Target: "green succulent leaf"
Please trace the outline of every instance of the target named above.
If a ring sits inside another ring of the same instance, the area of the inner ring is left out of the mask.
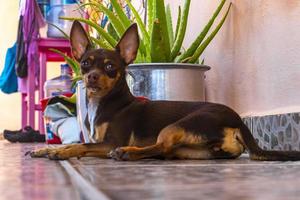
[[[165,59],[166,57],[166,62],[169,62],[171,59],[170,60],[171,54],[169,38],[168,27],[167,22],[165,9],[164,0],[156,0],[156,17],[155,21],[160,24],[159,25],[158,27],[159,27],[161,35],[161,40],[159,44],[163,50],[164,54]],[[157,34],[153,31],[152,36],[153,34]]]
[[[224,5],[226,1],[227,0],[222,0],[218,7],[211,18],[206,25],[202,31],[197,37],[188,49],[182,54],[177,58],[177,62],[180,62],[186,59],[187,58],[192,56],[198,47],[202,42],[209,31],[215,20],[219,14]]]
[[[110,35],[99,25],[98,24],[87,19],[81,18],[64,17],[60,17],[61,19],[73,21],[77,20],[81,22],[85,23],[94,28],[99,34],[101,36],[112,46],[115,47],[117,43],[117,41]]]
[[[151,62],[167,62],[168,60],[167,56],[166,55],[165,49],[162,44],[164,39],[162,38],[162,34],[161,23],[157,20],[153,22],[153,32],[151,36]]]
[[[188,19],[189,11],[191,0],[185,0],[185,1],[181,18],[179,26],[178,33],[171,51],[171,58],[173,61],[178,54],[182,46],[182,45],[186,31],[187,23]]]
[[[171,44],[173,44],[174,40],[173,26],[172,21],[172,17],[170,5],[168,4],[166,8],[166,16],[167,24],[169,39],[170,48],[171,48]]]
[[[130,19],[128,19],[128,18],[120,4],[119,4],[117,0],[110,0],[111,3],[114,9],[114,10],[119,18],[123,24],[125,28],[128,28],[129,27],[131,23]]]
[[[147,0],[147,21],[148,29],[148,33],[150,33],[149,35],[153,34],[152,33],[153,24],[154,20],[155,13],[154,12],[154,8],[155,4],[154,6],[156,0]]]
[[[120,38],[120,37],[113,25],[109,22],[107,26],[107,31],[117,42]]]
[[[204,65],[205,61],[204,57],[201,62],[201,65]]]
[[[193,63],[198,59],[205,49],[210,43],[215,36],[218,32],[224,23],[227,17],[229,12],[232,5],[232,3],[230,3],[226,12],[222,19],[216,27],[212,32],[204,41],[196,50],[192,57],[188,60],[189,63]]]
[[[149,44],[150,40],[150,38],[148,33],[146,29],[146,27],[138,12],[131,3],[130,0],[125,0],[127,4],[131,10],[140,29],[143,36],[143,38],[145,41],[145,45]]]
[[[110,10],[110,9],[106,7],[101,3],[95,2],[91,2],[93,3],[86,3],[81,5],[81,7],[84,6],[91,6],[99,11],[104,13],[109,19],[119,37],[121,37],[125,31],[126,30],[124,25],[120,20],[114,13],[114,12]]]
[[[76,76],[78,76],[80,73],[80,68],[79,63],[72,58],[67,55],[63,52],[53,48],[50,48],[49,50],[54,52],[62,56],[71,68],[75,75]]]
[[[178,33],[180,24],[181,16],[181,6],[179,6],[178,9],[177,23],[176,23],[175,38],[179,37],[178,36]]]
[[[104,40],[100,38],[101,39],[98,39],[94,37],[90,37],[91,41],[99,46],[100,48],[111,49],[111,50],[114,49],[109,43]]]
[[[72,86],[70,87],[74,88],[79,80],[82,80],[82,76],[80,75],[76,75],[78,76],[74,76],[72,79]],[[76,95],[74,96],[76,97]],[[76,98],[74,99],[76,100]],[[76,103],[76,101],[74,102]]]

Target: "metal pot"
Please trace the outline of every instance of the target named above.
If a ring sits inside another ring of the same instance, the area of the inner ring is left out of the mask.
[[[136,96],[143,96],[148,98],[152,100],[167,100],[190,101],[205,101],[205,89],[204,84],[205,74],[204,76],[205,71],[209,70],[211,68],[208,66],[195,64],[165,63],[143,63],[141,64],[132,64],[128,66],[128,70],[127,80],[129,87],[132,93]]]

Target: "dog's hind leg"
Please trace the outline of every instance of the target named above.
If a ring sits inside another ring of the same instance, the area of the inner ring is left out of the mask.
[[[192,145],[200,145],[205,142],[201,137],[201,136],[190,133],[179,127],[174,124],[172,124],[161,131],[158,137],[156,144],[151,146],[143,147],[133,147],[129,146],[125,147],[120,147],[110,153],[110,157],[111,157],[117,160],[136,160],[144,158],[157,157],[155,156],[169,157],[172,155],[174,150],[180,148],[180,146],[185,144]],[[207,159],[206,157],[202,159]]]

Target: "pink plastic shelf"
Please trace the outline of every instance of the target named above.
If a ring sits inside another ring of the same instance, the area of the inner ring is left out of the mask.
[[[64,62],[64,58],[58,54],[54,52],[49,50],[49,49],[53,48],[63,52],[70,56],[71,54],[70,44],[68,40],[59,38],[40,38],[38,43],[39,59],[39,72],[38,77],[34,75],[36,74],[35,70],[37,68],[33,66],[29,67],[28,80],[28,88],[26,93],[22,93],[21,97],[22,113],[22,121],[21,123],[22,127],[29,125],[32,127],[35,127],[35,112],[38,111],[38,118],[39,122],[38,124],[38,128],[42,133],[44,132],[43,119],[40,103],[40,100],[44,99],[44,92],[43,88],[44,84],[47,79],[46,74],[47,76],[47,62]],[[35,101],[35,91],[38,90],[38,94],[39,100],[37,104]]]

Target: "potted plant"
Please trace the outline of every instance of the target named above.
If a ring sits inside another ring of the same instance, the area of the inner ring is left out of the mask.
[[[130,0],[125,0],[132,14],[133,18],[128,17],[122,7],[117,0],[110,0],[110,6],[94,1],[80,6],[88,6],[95,11],[102,12],[107,16],[114,34],[111,34],[97,23],[91,20],[83,18],[74,18],[62,17],[66,20],[77,20],[88,25],[97,31],[99,37],[90,36],[91,41],[97,46],[104,48],[114,48],[118,40],[132,22],[137,22],[140,32],[141,40],[137,58],[134,63],[128,67],[128,82],[133,94],[140,96],[145,96],[151,99],[198,101],[204,100],[204,72],[211,68],[202,64],[204,61],[199,61],[200,56],[221,28],[230,10],[231,2],[229,5],[226,12],[220,21],[212,31],[210,31],[215,21],[227,0],[221,0],[219,5],[206,25],[189,47],[185,50],[182,46],[186,30],[191,0],[185,0],[183,8],[179,6],[175,32],[173,29],[170,5],[165,6],[164,0],[147,0],[146,19],[144,22],[138,12],[132,4]]]

